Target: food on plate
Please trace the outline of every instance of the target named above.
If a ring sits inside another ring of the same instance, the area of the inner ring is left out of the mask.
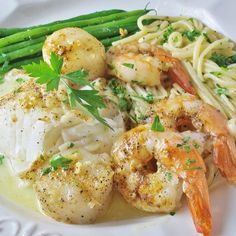
[[[100,42],[94,37],[85,31],[81,29],[77,28],[67,28],[56,31],[52,35],[48,36],[43,46],[42,51],[44,61],[50,64],[51,53],[53,52],[64,59],[62,69],[62,73],[64,74],[76,71],[82,69],[89,71],[87,79],[92,80],[104,76],[106,67],[105,60],[105,49],[101,42]]]
[[[181,95],[183,96],[178,96],[173,99],[164,100],[159,103],[155,106],[154,104],[152,112],[154,114],[158,114],[160,119],[166,130],[182,131],[185,130],[194,130],[201,134],[205,135],[204,143],[208,146],[208,154],[213,160],[215,164],[221,173],[227,180],[230,183],[234,184],[236,179],[236,164],[235,160],[236,156],[236,150],[235,141],[233,135],[229,131],[227,127],[227,120],[226,116],[213,107],[199,100],[192,96],[186,95]]]
[[[32,189],[38,202],[38,209],[55,220],[75,224],[84,224],[98,222],[107,212],[113,199],[113,194],[117,189],[128,204],[142,211],[157,213],[168,213],[172,215],[181,207],[182,199],[186,197],[196,230],[206,236],[211,234],[214,216],[211,212],[209,193],[211,186],[218,182],[221,174],[229,184],[236,184],[236,99],[235,95],[236,81],[236,56],[234,43],[195,19],[187,17],[168,17],[153,15],[147,10],[124,11],[115,9],[98,12],[47,24],[25,28],[0,28],[0,167],[9,170],[19,184],[18,189],[24,194],[25,185]]]
[[[190,150],[187,151],[183,148],[178,146],[190,136],[184,136],[184,133],[178,133],[169,131],[161,132],[157,132],[151,129],[150,125],[140,126],[126,133],[114,144],[114,148],[112,153],[114,157],[115,169],[115,174],[114,179],[118,186],[118,189],[127,201],[134,206],[142,210],[153,212],[172,212],[180,206],[180,200],[183,192],[186,194],[194,222],[198,231],[208,236],[212,226],[207,181],[205,176],[206,168],[203,160],[199,152],[195,148],[193,143],[188,146]]]
[[[130,82],[135,81],[145,86],[157,86],[161,84],[162,77],[167,76],[172,80],[180,85],[184,89],[189,93],[194,94],[194,88],[190,82],[190,78],[184,67],[179,59],[172,57],[167,51],[155,46],[145,43],[136,43],[132,44],[119,45],[115,46],[108,51],[107,60],[108,65],[110,65],[108,73],[126,82]]]

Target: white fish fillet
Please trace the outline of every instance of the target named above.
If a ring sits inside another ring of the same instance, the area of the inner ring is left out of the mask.
[[[113,127],[114,131],[103,125],[86,114],[78,110],[71,110],[68,105],[63,102],[67,97],[66,93],[63,88],[58,91],[47,93],[43,87],[36,84],[30,79],[21,86],[17,91],[4,96],[0,98],[0,153],[4,154],[10,162],[14,174],[26,180],[33,181],[34,186],[38,199],[43,211],[50,216],[58,220],[71,223],[89,223],[95,220],[104,210],[108,204],[111,194],[113,182],[113,172],[111,166],[110,148],[116,139],[124,130],[124,122],[121,114],[110,107],[104,111],[106,121]],[[54,172],[42,176],[42,170],[49,165],[48,160],[55,154],[66,155],[66,157],[73,160],[73,164],[68,172],[60,168]],[[88,168],[86,172],[78,172],[78,165],[82,168]],[[74,158],[74,153],[80,152],[80,156]],[[74,148],[68,148],[71,142]],[[41,160],[43,155],[46,159]]]

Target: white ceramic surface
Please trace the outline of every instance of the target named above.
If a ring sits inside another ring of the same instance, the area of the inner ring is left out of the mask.
[[[105,9],[116,8],[133,9],[142,8],[150,1],[149,8],[156,8],[159,15],[187,15],[199,18],[205,23],[236,41],[236,32],[235,28],[236,18],[235,10],[236,6],[236,0],[140,0],[136,1],[120,0],[0,0],[1,5],[0,10],[0,26],[24,26],[37,24],[59,19],[63,19],[85,13]],[[75,226],[58,223],[39,214],[23,208],[12,203],[0,196],[0,236],[104,236],[128,236],[132,235],[139,236],[150,235],[167,236],[171,235],[178,236],[191,236],[198,235],[195,230],[192,220],[186,206],[183,207],[175,216],[163,215],[159,216],[155,215],[131,220],[113,222],[90,225]],[[211,200],[214,225],[213,236],[232,236],[236,235],[235,221],[236,203],[236,189],[225,184],[212,189],[210,195]]]

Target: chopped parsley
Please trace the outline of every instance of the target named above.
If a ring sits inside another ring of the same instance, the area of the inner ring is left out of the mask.
[[[115,68],[115,66],[111,64],[107,64],[107,65],[110,70],[114,70]]]
[[[17,83],[21,84],[26,81],[22,78],[17,78],[16,81]]]
[[[118,105],[122,112],[123,111],[128,111],[130,107],[128,100],[124,97],[122,97],[124,96],[120,97],[118,101]]]
[[[204,31],[203,35],[208,43],[211,43],[211,41],[207,33],[205,32]]]
[[[140,96],[134,95],[131,97],[139,98],[145,101],[150,104],[152,104],[154,101],[154,95],[153,94],[149,92],[146,96]]]
[[[176,146],[184,149],[185,151],[185,152],[189,153],[191,150],[191,149],[190,145],[187,144],[191,137],[190,136],[186,136],[182,139],[182,143],[177,144]]]
[[[5,160],[5,156],[1,154],[0,155],[0,165],[4,164],[3,163],[4,158]]]
[[[177,213],[173,211],[173,212],[168,213],[172,216],[173,216]]]
[[[72,148],[76,145],[75,144],[71,142],[68,146],[68,148]]]
[[[152,104],[154,101],[154,95],[152,93],[148,93],[146,96],[145,98],[144,96],[145,101],[146,101],[150,104]]]
[[[200,146],[198,143],[194,143],[193,147],[194,145],[194,148],[198,149]]]
[[[223,76],[222,75],[222,73],[220,72],[211,72],[209,73],[217,77]]]
[[[165,30],[163,34],[163,38],[161,42],[162,45],[167,42],[169,37],[171,34],[172,32],[173,34],[174,30],[172,26],[170,25],[169,25],[166,30]]]
[[[169,182],[170,181],[171,181],[173,177],[172,174],[173,173],[167,172],[166,171],[165,176]]]
[[[186,161],[186,165],[188,165],[196,163],[196,160],[194,159],[189,159],[187,160]]]
[[[191,23],[194,23],[193,19],[194,20],[192,17],[188,19]]]
[[[35,63],[23,66],[23,69],[31,76],[37,78],[36,83],[41,84],[46,84],[46,90],[49,91],[58,90],[59,85],[60,81],[64,84],[67,90],[68,97],[70,106],[73,108],[78,104],[87,110],[93,117],[106,126],[110,127],[107,123],[104,118],[101,117],[99,113],[99,109],[106,108],[102,98],[97,90],[93,89],[93,87],[90,82],[85,79],[88,74],[88,72],[82,69],[81,70],[66,74],[61,74],[61,71],[63,63],[63,58],[59,58],[55,53],[51,53],[50,64],[49,66],[46,62],[40,61],[39,65]],[[77,90],[70,86],[68,80],[78,85],[82,86],[87,85],[92,88],[88,90]]]
[[[199,166],[194,166],[195,163],[196,165],[197,161],[196,159],[187,159],[185,163],[186,165],[184,168],[184,170],[199,170],[203,168]]]
[[[133,69],[134,68],[134,64],[128,63],[123,63],[122,65],[128,68]]]
[[[186,30],[181,34],[184,36],[187,38],[188,38],[188,40],[192,41],[192,42],[196,40],[196,37],[200,36],[201,33],[197,30],[195,29],[191,31]]]
[[[183,148],[185,151],[185,152],[189,153],[191,151],[191,147],[188,145],[184,145]]]
[[[126,91],[125,87],[122,86],[118,81],[119,80],[113,79],[108,82],[108,87],[113,91],[111,92],[115,95],[124,95]]]
[[[50,166],[44,169],[43,168],[42,175],[46,175],[57,170],[58,168],[62,168],[64,170],[68,170],[69,166],[69,165],[72,161],[73,160],[64,157],[60,155],[54,155],[49,161]]]
[[[111,89],[112,93],[118,97],[118,104],[117,104],[121,110],[122,111],[128,111],[131,107],[129,100],[126,97],[126,89],[120,82],[115,79],[113,79],[108,82],[108,87]]]
[[[182,140],[183,142],[179,144],[177,144],[177,147],[181,147],[185,145],[186,143],[187,145],[187,143],[190,139],[192,137],[188,136],[185,136],[185,138],[184,136]]]
[[[226,57],[223,55],[215,52],[211,55],[210,60],[211,60],[215,62],[218,66],[222,67],[226,67],[234,63],[236,63],[236,54],[233,54],[235,55],[228,57]]]
[[[151,129],[151,130],[159,132],[164,132],[165,130],[163,125],[162,124],[158,115],[156,115],[152,124]]]
[[[229,95],[229,92],[227,88],[223,87],[218,84],[216,84],[216,89],[215,90],[217,94],[221,96],[221,95],[225,95],[226,97],[231,98]]]

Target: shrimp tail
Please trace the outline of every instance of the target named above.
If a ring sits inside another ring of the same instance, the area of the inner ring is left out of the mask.
[[[214,143],[214,154],[213,152],[214,161],[220,172],[222,176],[226,178],[228,182],[232,184],[236,184],[236,149],[235,142],[233,138],[226,137],[224,136],[219,136],[221,137],[217,137]]]
[[[182,88],[187,92],[193,95],[196,95],[196,92],[191,82],[191,80],[189,76],[183,66],[181,62],[179,60],[177,63],[177,61],[173,63],[173,67],[170,68],[168,72],[168,76]]]
[[[205,174],[206,170],[205,164],[201,156],[193,146],[187,154],[183,149],[177,148],[170,149],[171,156],[173,156],[178,159],[177,171],[179,175],[183,180],[183,192],[186,194],[189,208],[191,212],[192,216],[197,232],[201,233],[205,236],[209,235],[212,229],[212,219],[210,211],[209,195],[207,182]],[[193,160],[193,163],[188,165],[189,160]]]
[[[182,88],[187,92],[193,95],[196,95],[196,93],[195,89],[192,84],[191,81],[190,77],[188,73],[185,69],[182,63],[179,59],[173,57],[166,51],[160,48],[159,48],[155,51],[155,55],[160,61],[169,63],[172,65],[171,66],[168,71],[168,76]]]
[[[189,184],[189,182],[184,181],[184,186],[186,190],[185,193],[187,195],[188,201],[188,206],[191,212],[192,216],[197,232],[201,233],[205,236],[207,236],[210,234],[212,227],[211,215],[209,207],[209,195],[207,189],[208,189],[207,182],[205,178],[205,176],[199,177],[202,181],[197,180],[197,182],[193,184],[193,183]]]

